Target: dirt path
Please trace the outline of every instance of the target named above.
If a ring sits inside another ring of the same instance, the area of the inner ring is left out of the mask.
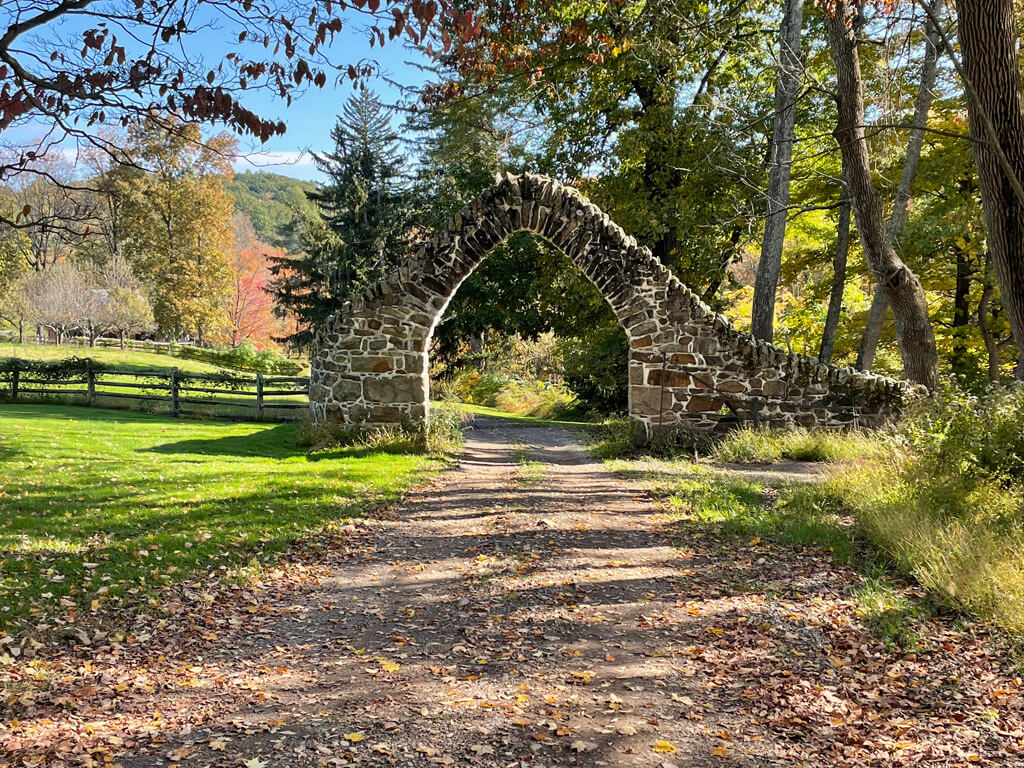
[[[136,724],[129,729],[116,701],[83,713],[82,723],[122,724],[122,742],[111,761],[126,768],[225,766],[229,767],[476,765],[515,768],[574,766],[1024,765],[1018,682],[1002,675],[985,639],[954,636],[946,625],[931,625],[933,655],[892,655],[862,628],[845,590],[854,577],[821,554],[771,549],[759,542],[724,546],[711,531],[674,530],[678,547],[669,546],[655,506],[636,485],[611,475],[585,454],[570,431],[480,422],[469,434],[461,467],[411,496],[394,513],[355,529],[306,586],[249,598],[248,614],[215,603],[194,632],[184,624],[178,654],[147,661],[153,680],[165,679],[132,705]]]

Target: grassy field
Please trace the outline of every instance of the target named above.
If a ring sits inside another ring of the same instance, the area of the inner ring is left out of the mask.
[[[140,602],[161,587],[199,576],[228,575],[255,558],[255,564],[267,562],[297,539],[313,536],[365,510],[390,502],[441,465],[440,459],[419,455],[397,455],[349,447],[311,455],[295,443],[294,425],[186,421],[121,411],[41,405],[0,405],[0,630],[17,631],[31,625],[72,617],[75,612],[102,611]]]
[[[105,367],[129,371],[168,370],[177,366],[181,371],[192,373],[222,373],[224,369],[203,362],[148,352],[103,348],[36,345],[7,343],[0,343],[0,358],[16,358],[47,361],[63,360],[73,356],[92,358]]]
[[[177,367],[182,374],[220,374],[251,382],[240,389],[232,385],[233,392],[217,394],[182,392],[182,396],[216,401],[216,405],[183,403],[181,408],[193,415],[248,419],[257,417],[255,374],[228,369],[197,361],[149,352],[101,348],[0,344],[0,361],[12,358],[50,362],[65,360],[72,356],[91,357],[102,367],[124,373],[104,374],[97,378],[97,404],[102,407],[134,410],[155,413],[169,413],[170,405],[157,399],[135,400],[103,396],[106,392],[125,393],[125,388],[106,383],[112,380],[146,384],[147,380],[123,375],[135,372],[163,372],[169,375],[172,367]],[[303,416],[308,399],[304,394],[268,397],[265,401],[264,418],[268,420],[293,420]],[[23,385],[20,400],[59,404],[82,404],[85,399],[83,395],[34,395],[27,391],[31,387]],[[82,384],[50,383],[46,388],[62,392],[83,390]],[[145,391],[133,389],[129,393],[166,397],[166,390],[156,387]],[[299,388],[298,383],[268,385],[271,390]],[[222,386],[197,381],[185,386]],[[148,383],[167,384],[168,380],[154,379]],[[0,395],[4,394],[4,385],[0,383]]]

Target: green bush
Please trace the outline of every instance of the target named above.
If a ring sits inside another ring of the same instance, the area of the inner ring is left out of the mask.
[[[374,452],[391,453],[426,453],[438,455],[454,454],[461,446],[463,438],[461,428],[463,417],[457,406],[448,402],[433,406],[427,423],[406,421],[400,424],[364,429],[351,425],[328,422],[315,427],[306,419],[297,426],[296,437],[298,444],[309,448],[313,454],[342,447],[360,446]]]
[[[602,422],[594,433],[596,439],[590,447],[591,452],[598,458],[605,459],[616,459],[634,456],[645,446],[643,431],[639,424],[632,420],[624,418],[611,418]]]

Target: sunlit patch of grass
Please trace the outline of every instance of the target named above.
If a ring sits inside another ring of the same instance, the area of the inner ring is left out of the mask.
[[[838,560],[847,561],[853,556],[854,544],[849,525],[837,500],[818,486],[799,483],[768,483],[737,477],[710,467],[683,460],[647,460],[638,461],[616,460],[606,462],[609,469],[622,476],[641,481],[664,505],[671,514],[683,520],[714,525],[727,534],[748,537],[755,536],[796,546],[813,546],[832,552]]]
[[[713,446],[710,456],[712,460],[725,463],[770,463],[783,460],[798,461],[846,461],[879,455],[884,449],[884,443],[876,436],[868,432],[797,428],[786,430],[779,430],[744,426],[729,433]]]
[[[919,649],[924,639],[918,628],[921,621],[928,618],[929,612],[926,601],[912,599],[905,594],[895,589],[891,580],[884,572],[879,571],[865,577],[864,581],[854,592],[857,602],[857,612],[868,628],[892,650],[907,652]]]
[[[56,406],[4,405],[0,407],[0,585],[0,627],[14,632],[35,624],[139,602],[160,588],[194,578],[220,577],[269,562],[297,540],[327,536],[332,525],[391,502],[444,463],[429,455],[391,453],[364,446],[339,447],[313,455],[297,443],[295,425],[183,421],[129,412]]]
[[[454,403],[454,407],[469,417],[471,422],[473,416],[479,416],[500,419],[515,422],[520,425],[547,426],[590,427],[595,426],[590,422],[548,418],[544,418],[533,415],[508,411],[495,407],[466,403]],[[431,407],[435,407],[443,401],[435,401]]]
[[[858,536],[858,529],[843,496],[827,483],[768,482],[739,477],[731,472],[684,460],[620,460],[606,461],[606,466],[617,474],[643,483],[677,523],[668,530],[681,546],[687,546],[692,533],[718,532],[726,548],[761,541],[827,553],[836,561],[851,567],[863,576],[863,583],[852,592],[865,625],[892,649],[909,650],[918,646],[921,639],[916,628],[930,613],[930,603],[896,588],[893,578],[897,575],[876,550]]]

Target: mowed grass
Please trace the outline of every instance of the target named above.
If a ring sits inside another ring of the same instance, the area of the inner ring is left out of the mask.
[[[187,373],[223,373],[226,369],[198,361],[149,352],[125,350],[97,347],[54,346],[5,343],[0,343],[0,358],[17,358],[29,360],[52,361],[64,360],[71,357],[92,358],[105,367],[125,371],[170,371],[174,366]]]
[[[297,540],[328,534],[337,524],[394,500],[441,465],[441,460],[424,455],[392,454],[348,447],[311,455],[295,443],[295,425],[183,421],[137,413],[66,406],[0,405],[0,629],[10,632],[138,603],[177,582],[231,576],[242,565],[267,563]]]

